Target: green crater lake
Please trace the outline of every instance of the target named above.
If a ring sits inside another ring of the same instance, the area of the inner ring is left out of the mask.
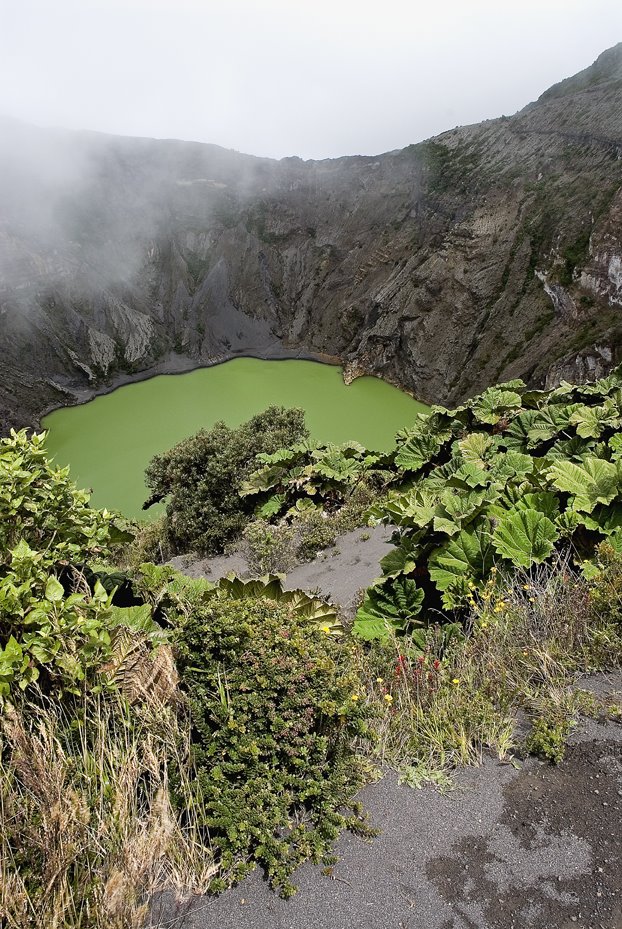
[[[162,375],[119,388],[82,405],[58,409],[44,418],[43,425],[48,432],[47,449],[58,465],[70,465],[73,480],[81,487],[92,488],[92,505],[118,510],[130,518],[149,518],[140,508],[148,495],[143,474],[151,458],[203,428],[208,429],[220,419],[234,427],[271,405],[299,407],[305,410],[307,425],[314,440],[338,443],[353,439],[377,451],[393,448],[395,433],[429,408],[377,377],[360,377],[347,387],[343,382],[341,368],[315,362],[295,360],[267,361],[242,357],[216,366],[177,375]]]

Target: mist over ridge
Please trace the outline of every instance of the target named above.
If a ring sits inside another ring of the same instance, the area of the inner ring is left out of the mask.
[[[567,370],[578,377],[604,369],[617,358],[619,337],[615,308],[621,300],[620,195],[622,45],[617,45],[577,77],[564,80],[514,116],[450,130],[429,141],[379,155],[314,160],[258,158],[209,144],[43,129],[3,118],[0,136],[0,347],[3,370],[0,397],[3,425],[35,421],[43,410],[150,370],[176,370],[242,354],[339,358],[353,371],[377,373],[429,401],[455,401],[499,378],[520,375],[541,384]]]
[[[400,149],[453,127],[513,113],[557,80],[582,70],[622,34],[622,8],[612,0],[554,0],[504,4],[483,0],[467,5],[456,0],[430,5],[387,0],[380,7],[371,0],[317,0],[312,4],[292,4],[284,0],[232,0],[71,0],[7,0],[0,17],[0,111],[36,124],[143,137],[193,139],[262,156],[320,158]]]

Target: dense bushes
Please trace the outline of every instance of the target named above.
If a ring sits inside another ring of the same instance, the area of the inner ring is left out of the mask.
[[[38,562],[46,567],[63,560],[76,563],[109,551],[111,545],[125,537],[117,524],[118,520],[105,510],[94,510],[89,507],[89,494],[76,488],[69,476],[69,468],[57,468],[47,460],[43,435],[28,435],[22,431],[0,441],[0,557],[22,542],[39,552]]]
[[[200,609],[196,605],[177,631],[178,667],[191,712],[195,742],[194,758],[198,773],[196,786],[205,806],[207,827],[225,869],[234,868],[238,875],[258,862],[265,866],[273,884],[287,894],[291,889],[287,879],[300,862],[309,857],[317,861],[327,854],[336,835],[350,820],[345,812],[361,779],[353,748],[353,736],[364,733],[360,686],[353,666],[351,648],[293,610],[266,599],[220,599],[208,596]]]
[[[115,588],[125,580],[93,563],[112,556],[115,543],[128,536],[111,514],[88,507],[88,494],[75,489],[65,469],[54,468],[45,457],[44,437],[21,432],[0,441],[0,921],[17,929],[59,925],[71,929],[128,929],[143,925],[146,911],[145,893],[164,879],[205,889],[215,869],[212,855],[196,825],[195,807],[181,821],[172,811],[168,795],[168,771],[173,762],[180,775],[178,793],[185,796],[188,771],[184,761],[185,719],[159,700],[174,691],[175,677],[169,650],[154,648],[165,638],[148,605],[114,606]]]
[[[0,700],[15,690],[36,682],[48,693],[81,693],[87,688],[106,686],[110,682],[100,669],[111,658],[114,640],[125,628],[159,642],[160,630],[151,620],[151,613],[116,607],[112,604],[113,594],[97,582],[89,588],[83,570],[86,560],[107,556],[118,539],[129,538],[111,514],[88,507],[88,494],[77,490],[68,477],[68,469],[56,469],[46,460],[43,437],[36,435],[29,439],[23,431],[0,441]]]
[[[336,644],[343,630],[332,607],[299,591],[282,591],[278,578],[247,584],[228,578],[217,585],[185,578],[169,568],[145,564],[131,580],[105,565],[113,550],[115,521],[109,513],[89,509],[88,496],[75,490],[65,470],[55,470],[45,459],[42,437],[20,433],[0,444],[0,522],[3,544],[0,555],[0,912],[20,928],[40,925],[130,927],[143,923],[145,890],[168,879],[175,885],[217,889],[258,861],[265,864],[273,882],[284,894],[293,890],[287,879],[301,860],[326,858],[333,839],[346,824],[362,826],[350,802],[361,778],[353,741],[365,733],[351,646]],[[173,635],[183,678],[180,692],[168,648],[153,648]],[[136,604],[127,608],[112,604],[118,584],[128,587]],[[282,415],[282,429],[301,426],[297,413]],[[152,620],[156,612],[173,630],[167,634]],[[173,783],[176,812],[170,805],[169,784]]]
[[[557,762],[577,713],[606,711],[574,686],[578,675],[622,661],[622,379],[618,372],[596,384],[535,393],[516,383],[491,389],[453,412],[438,408],[399,436],[397,452],[379,459],[356,445],[315,448],[296,442],[304,430],[300,412],[273,409],[234,431],[221,424],[152,462],[151,485],[156,494],[172,492],[164,529],[172,542],[213,551],[245,526],[256,503],[262,515],[245,534],[262,566],[287,556],[287,544],[310,556],[339,528],[350,528],[378,492],[386,495],[370,512],[397,525],[396,546],[383,561],[385,580],[370,590],[355,630],[368,621],[385,638],[368,642],[352,637],[330,604],[297,591],[284,592],[279,579],[194,581],[167,567],[143,564],[125,582],[137,601],[132,608],[113,605],[114,589],[122,579],[108,564],[123,533],[109,513],[89,509],[87,498],[46,461],[41,438],[16,434],[0,443],[0,909],[18,929],[39,925],[130,927],[144,921],[142,893],[166,879],[215,891],[260,863],[281,893],[291,893],[290,875],[304,859],[327,860],[332,841],[344,825],[366,829],[352,800],[362,776],[361,752],[399,769],[410,784],[443,783],[455,765],[478,762],[486,749],[506,756],[517,749],[516,714],[531,720],[527,747]],[[161,617],[177,655],[163,703],[157,703],[155,687],[125,688],[136,649],[173,659],[153,616]],[[273,447],[290,441],[295,449],[279,453]],[[153,550],[157,532],[143,543]]]
[[[575,385],[564,383],[552,391],[529,390],[521,380],[492,387],[453,410],[435,405],[429,415],[418,414],[413,425],[398,433],[396,451],[383,456],[373,455],[357,443],[312,448],[299,445],[257,458],[260,466],[241,487],[241,494],[257,501],[258,513],[266,519],[296,520],[298,514],[339,512],[360,485],[372,481],[382,492],[381,499],[368,509],[369,518],[395,525],[394,548],[382,561],[383,578],[369,590],[356,618],[354,632],[366,639],[387,636],[389,628],[403,633],[426,628],[429,623],[462,621],[476,591],[483,589],[494,568],[500,578],[519,569],[532,569],[570,548],[579,559],[589,560],[605,536],[614,548],[622,549],[622,368],[593,384]]]
[[[433,621],[461,619],[476,591],[483,589],[494,568],[502,579],[521,569],[530,570],[570,548],[578,559],[589,559],[605,536],[613,546],[622,547],[622,370],[591,384],[573,386],[566,383],[551,391],[530,391],[519,380],[491,388],[454,410],[434,406],[429,417],[419,416],[414,426],[399,433],[394,463],[397,485],[381,505],[371,510],[371,515],[396,526],[394,550],[382,561],[384,580],[370,590],[357,618],[356,630],[366,638],[384,634],[387,616],[385,602],[405,604],[401,614],[388,622],[402,630]]]
[[[258,469],[252,472],[239,490],[242,497],[254,499],[257,513],[260,517],[294,519],[317,512],[329,515],[347,508],[356,508],[369,493],[377,493],[384,483],[394,480],[393,455],[371,452],[357,442],[348,442],[341,445],[298,443],[270,454],[257,455]]]
[[[211,554],[221,551],[225,543],[238,536],[248,521],[254,505],[238,496],[242,483],[254,469],[256,454],[272,453],[281,447],[299,442],[308,436],[302,410],[272,407],[235,429],[220,421],[208,432],[203,430],[152,460],[146,472],[147,484],[152,493],[144,508],[168,496],[164,529],[167,541],[175,551],[183,553],[190,551]]]

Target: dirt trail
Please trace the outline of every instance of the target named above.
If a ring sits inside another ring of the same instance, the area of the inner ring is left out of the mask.
[[[260,871],[216,899],[200,898],[176,907],[168,897],[161,898],[153,910],[154,924],[189,929],[515,929],[622,929],[622,725],[585,720],[574,734],[565,760],[557,768],[529,757],[519,768],[487,758],[481,767],[462,771],[452,792],[442,795],[432,789],[415,790],[399,783],[393,773],[365,789],[360,796],[382,834],[370,843],[345,833],[335,847],[340,858],[329,877],[314,865],[306,864],[294,876],[300,892],[287,902],[270,891]],[[596,679],[600,693],[622,692],[622,674]]]
[[[338,537],[335,546],[329,548],[313,561],[298,565],[287,576],[284,586],[288,589],[298,588],[311,592],[317,591],[343,608],[347,613],[353,611],[353,605],[359,591],[381,575],[380,561],[391,549],[387,543],[391,535],[391,529],[383,526],[359,528]],[[205,577],[214,582],[232,571],[244,577],[248,572],[248,564],[239,554],[198,560],[193,560],[183,556],[173,558],[171,564],[191,577]]]
[[[574,734],[565,759],[558,768],[529,757],[517,767],[487,758],[481,767],[460,772],[454,790],[444,795],[430,789],[416,790],[400,784],[393,772],[361,792],[360,798],[381,834],[369,844],[350,834],[343,835],[335,845],[339,860],[328,877],[322,869],[306,863],[294,876],[300,892],[288,902],[271,892],[259,871],[218,898],[197,898],[179,907],[166,896],[158,899],[153,911],[153,925],[189,929],[622,929],[622,728],[620,723],[585,720]],[[295,568],[287,577],[286,586],[318,591],[350,609],[357,592],[380,574],[379,560],[387,551],[388,530],[380,527],[346,533],[324,557]],[[189,574],[217,579],[231,570],[243,573],[248,566],[238,555],[176,565]],[[622,694],[622,673],[590,677],[583,685],[601,696]]]

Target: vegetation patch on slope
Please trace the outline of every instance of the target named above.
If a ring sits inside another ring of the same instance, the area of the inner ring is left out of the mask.
[[[131,534],[114,515],[88,507],[88,495],[75,489],[66,469],[56,469],[45,457],[43,437],[21,432],[0,443],[0,487],[2,546],[0,550],[0,912],[11,926],[131,927],[143,925],[150,893],[163,888],[217,891],[260,862],[284,895],[292,891],[289,875],[305,858],[326,859],[334,836],[346,825],[366,829],[351,801],[362,779],[354,742],[365,737],[365,709],[354,699],[358,678],[350,647],[336,642],[342,630],[331,607],[301,592],[282,592],[278,580],[249,586],[233,580],[218,586],[193,582],[169,569],[145,564],[131,576],[114,568]]]
[[[240,492],[256,499],[259,514],[281,521],[297,510],[335,510],[344,504],[358,483],[372,473],[381,481],[381,499],[367,511],[370,518],[394,526],[394,548],[382,562],[383,578],[369,589],[353,630],[363,638],[385,637],[388,629],[404,633],[433,624],[462,624],[475,593],[481,592],[495,571],[503,584],[518,568],[529,572],[568,549],[578,561],[589,561],[603,538],[617,550],[622,549],[622,374],[620,369],[594,384],[575,386],[564,382],[553,391],[530,391],[519,379],[490,389],[454,410],[433,406],[430,415],[419,414],[413,426],[398,433],[396,450],[380,458],[355,445],[312,449],[299,445],[259,458],[263,466],[252,474]]]
[[[10,926],[126,927],[142,925],[151,892],[164,886],[217,892],[259,864],[282,895],[293,893],[292,874],[303,860],[331,862],[331,844],[342,828],[371,832],[353,798],[375,766],[390,765],[411,785],[449,786],[457,765],[478,763],[486,751],[512,761],[528,750],[559,764],[577,716],[621,713],[579,689],[581,675],[621,665],[622,656],[622,373],[618,371],[594,384],[531,392],[518,380],[489,390],[453,411],[438,407],[399,434],[395,452],[378,456],[358,445],[316,446],[300,440],[305,429],[298,411],[271,410],[260,423],[220,432],[229,452],[220,471],[217,444],[206,434],[162,458],[158,494],[175,485],[165,520],[178,537],[220,546],[260,518],[264,530],[293,531],[310,517],[318,527],[340,518],[382,520],[394,526],[393,548],[382,561],[383,576],[367,590],[353,625],[322,599],[300,591],[284,591],[279,578],[192,580],[166,566],[140,562],[126,523],[88,506],[88,497],[46,459],[42,437],[16,433],[0,443],[0,824],[1,828],[0,911]]]

